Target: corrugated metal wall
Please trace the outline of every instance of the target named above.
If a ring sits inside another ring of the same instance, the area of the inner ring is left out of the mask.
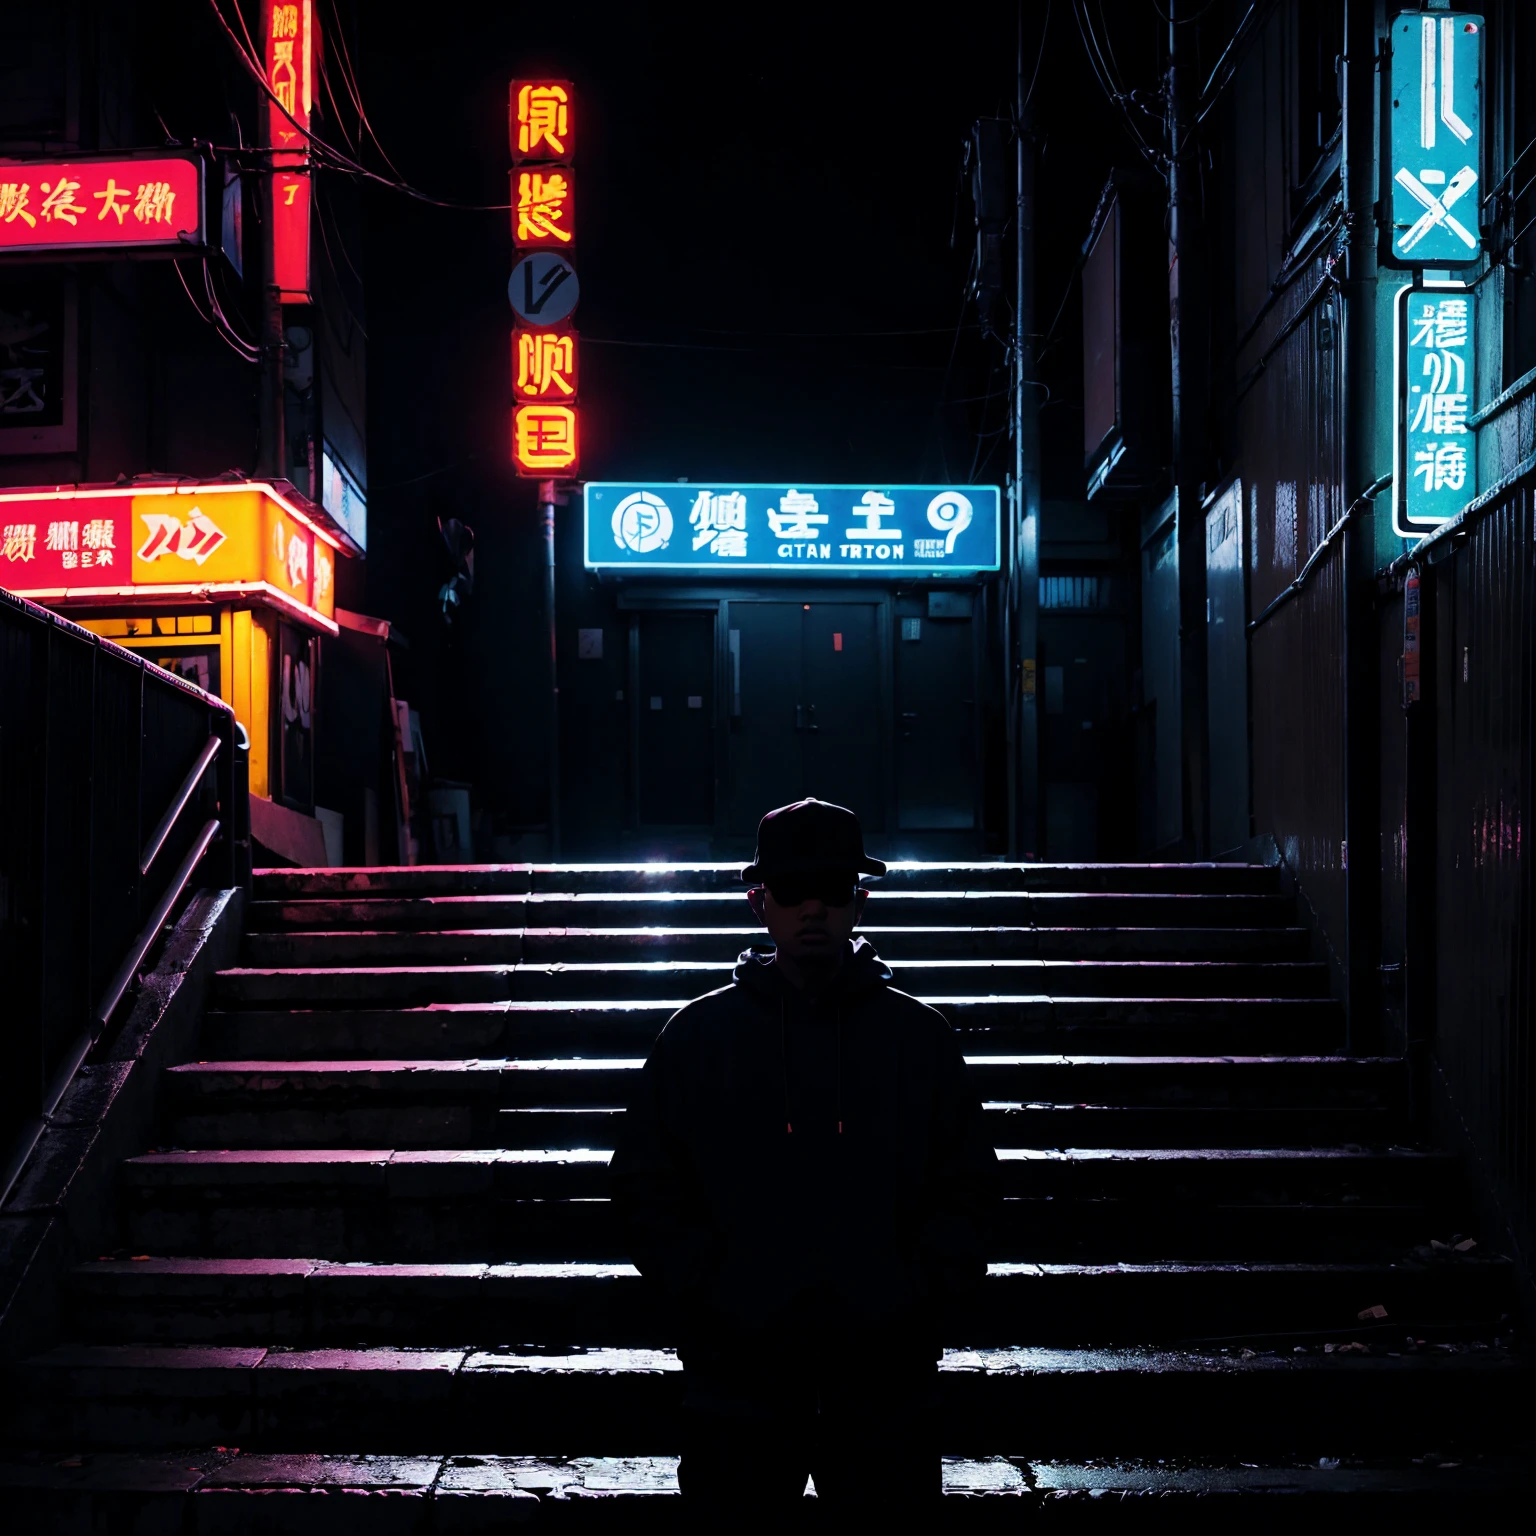
[[[1380,733],[1380,946],[1382,975],[1383,1045],[1397,1051],[1406,1045],[1405,994],[1405,960],[1408,938],[1407,913],[1408,883],[1408,726],[1403,704],[1402,660],[1404,599],[1400,588],[1394,586],[1379,599]]]
[[[1453,1105],[1508,1216],[1527,1237],[1532,1231],[1531,1188],[1532,1030],[1531,873],[1527,847],[1532,807],[1533,628],[1536,624],[1536,547],[1532,488],[1526,483],[1483,514],[1430,570],[1435,608],[1435,726],[1437,998],[1433,1051]]]
[[[1321,557],[1301,591],[1251,633],[1253,803],[1256,828],[1272,835],[1310,905],[1326,944],[1340,958],[1344,949],[1344,721],[1342,547],[1336,544]],[[1258,615],[1293,581],[1345,510],[1341,490],[1339,300],[1331,285],[1326,250],[1299,271],[1248,350],[1249,384],[1237,410],[1240,454],[1237,470],[1246,484],[1251,609]]]

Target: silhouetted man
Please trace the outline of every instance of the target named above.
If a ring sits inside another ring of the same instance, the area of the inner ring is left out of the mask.
[[[852,937],[867,898],[859,876],[884,874],[885,865],[865,855],[858,819],[846,809],[810,799],[769,812],[759,824],[756,861],[743,871],[748,900],[777,947],[742,953],[731,984],[680,1009],[657,1038],[626,1120],[612,1169],[637,1264],[670,1302],[685,1367],[685,1435],[680,1477],[685,1503],[736,1515],[797,1508],[810,1472],[823,1508],[924,1503],[940,1492],[940,1461],[933,1416],[941,1302],[980,1280],[996,1166],[956,1036],[940,1014],[890,986],[891,973],[866,939]]]

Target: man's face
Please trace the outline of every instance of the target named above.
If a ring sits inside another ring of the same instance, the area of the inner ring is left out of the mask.
[[[780,955],[796,963],[814,965],[839,960],[860,919],[868,892],[858,887],[855,873],[816,872],[780,878],[747,894],[754,912],[767,929]]]

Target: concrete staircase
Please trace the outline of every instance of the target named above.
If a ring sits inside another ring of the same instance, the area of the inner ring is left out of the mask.
[[[492,1530],[516,1515],[625,1530],[672,1523],[678,1364],[651,1320],[606,1204],[606,1154],[648,1043],[677,1005],[728,981],[735,954],[756,939],[735,867],[607,865],[258,873],[243,967],[222,974],[196,1059],[171,1071],[160,1143],[121,1169],[121,1250],[75,1269],[67,1297],[74,1338],[9,1368],[0,1484],[37,1530],[265,1530]],[[1513,1280],[1507,1260],[1454,1245],[1473,1220],[1454,1160],[1410,1143],[1403,1062],[1342,1054],[1343,1018],[1273,870],[1244,866],[895,866],[869,902],[865,931],[906,989],[938,1005],[961,1032],[1002,1160],[1008,1203],[978,1304],[952,1322],[942,1372],[950,1510],[961,1523],[1020,1517],[1020,1499],[1095,1518],[1148,1497],[1228,1519],[1238,1498],[1259,1518],[1278,1493],[1481,1512],[1512,1498],[1521,1431],[1508,1410],[1530,1387],[1512,1343]]]

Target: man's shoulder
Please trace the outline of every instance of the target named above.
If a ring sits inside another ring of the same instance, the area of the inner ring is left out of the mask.
[[[662,1032],[662,1038],[675,1045],[696,1038],[700,1032],[718,1028],[724,1023],[742,1017],[750,1006],[748,989],[734,981],[694,999],[676,1011],[668,1020]]]
[[[882,1011],[889,1020],[899,1021],[906,1029],[919,1038],[935,1040],[947,1040],[955,1034],[953,1027],[941,1011],[894,986],[886,985],[880,993]]]

